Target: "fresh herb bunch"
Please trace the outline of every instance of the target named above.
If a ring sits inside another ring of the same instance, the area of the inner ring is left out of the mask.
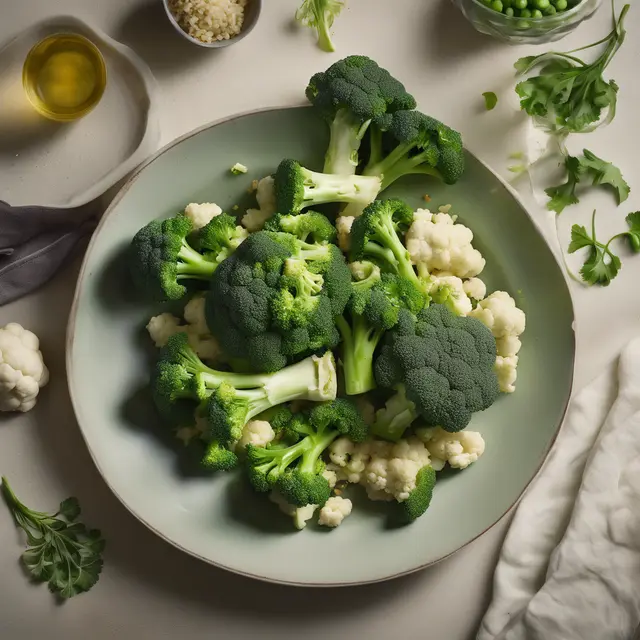
[[[559,214],[568,206],[579,203],[576,191],[578,184],[584,179],[590,179],[593,186],[605,185],[613,189],[618,205],[625,201],[629,196],[630,188],[619,169],[611,163],[598,157],[585,148],[582,156],[575,156],[567,155],[565,162],[565,168],[567,172],[567,181],[559,185],[548,188],[544,191],[550,198],[546,208]]]
[[[25,531],[29,547],[22,555],[23,564],[34,580],[38,582],[47,582],[51,592],[63,599],[67,599],[91,589],[97,581],[103,566],[102,553],[105,547],[105,542],[99,530],[90,530],[78,520],[81,510],[77,499],[72,497],[63,501],[55,515],[31,510],[19,501],[5,478],[2,476],[2,493],[17,525]]]
[[[571,233],[571,243],[567,251],[571,254],[581,249],[588,248],[589,253],[580,271],[581,278],[589,285],[599,284],[606,287],[617,275],[621,267],[621,259],[611,250],[611,245],[616,239],[626,238],[633,253],[640,253],[640,211],[631,213],[625,218],[630,230],[614,235],[607,243],[602,243],[596,238],[595,221],[596,212],[595,209],[592,216],[591,235],[584,225],[573,225]]]
[[[516,91],[520,97],[521,108],[531,116],[542,122],[552,131],[559,134],[586,133],[611,122],[616,112],[618,87],[614,80],[606,81],[602,75],[625,40],[624,20],[631,5],[626,4],[616,19],[613,1],[613,29],[605,38],[592,44],[567,52],[552,52],[520,58],[514,65],[519,74],[523,75],[541,66],[539,75],[530,77],[516,85]],[[573,54],[599,45],[606,45],[601,55],[593,63],[587,63]],[[608,110],[606,118],[601,119],[604,108]]]
[[[302,4],[296,12],[295,19],[304,25],[317,31],[318,41],[318,46],[323,50],[327,52],[334,52],[335,48],[331,39],[330,30],[336,17],[340,14],[345,5],[344,0],[303,0]]]

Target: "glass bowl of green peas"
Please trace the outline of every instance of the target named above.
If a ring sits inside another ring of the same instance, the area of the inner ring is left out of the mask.
[[[478,31],[513,44],[542,44],[559,40],[577,27],[583,21],[592,17],[603,0],[453,0],[467,19]]]

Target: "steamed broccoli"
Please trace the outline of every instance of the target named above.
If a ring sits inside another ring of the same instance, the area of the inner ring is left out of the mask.
[[[345,435],[355,442],[362,442],[368,435],[368,428],[356,406],[346,399],[337,399],[332,402],[324,403],[313,407],[308,414],[294,415],[287,429],[299,439],[291,445],[276,444],[263,448],[248,446],[247,450],[249,478],[257,491],[266,492],[275,487],[290,504],[300,507],[310,504],[322,506],[331,494],[329,484],[322,474],[325,468],[322,455],[332,442],[341,435]]]
[[[237,225],[234,218],[224,213],[215,217],[206,225],[194,233],[193,224],[190,218],[182,213],[174,217],[164,220],[155,220],[138,231],[132,241],[129,251],[129,269],[134,285],[149,298],[156,301],[179,300],[186,294],[187,290],[181,281],[194,280],[209,280],[219,263],[231,253],[246,238],[246,231]]]
[[[385,408],[377,412],[373,430],[376,435],[392,441],[401,438],[404,432],[419,415],[431,426],[437,425],[450,432],[460,431],[467,426],[473,413],[484,410],[493,404],[499,393],[498,382],[494,369],[496,354],[496,342],[489,329],[474,318],[456,316],[443,305],[433,304],[418,314],[417,319],[403,309],[396,327],[386,334],[384,343],[375,363],[375,379],[379,386],[395,390],[396,394],[389,399]]]
[[[316,29],[318,38],[318,44],[320,48],[327,52],[331,52],[335,51],[329,31],[335,19],[344,7],[344,0],[303,0],[302,4],[296,12],[295,18],[306,26]]]
[[[410,281],[394,274],[387,273],[381,274],[380,269],[372,263],[358,263],[353,270],[364,277],[352,284],[353,292],[350,302],[344,315],[338,319],[337,325],[342,337],[341,359],[344,372],[345,391],[349,395],[358,395],[374,389],[376,385],[373,372],[373,360],[376,349],[385,332],[394,327],[398,321],[400,309],[406,309],[413,314],[417,314],[424,306],[428,297]]]
[[[326,71],[315,74],[311,79],[306,90],[306,96],[330,127],[330,142],[325,156],[324,173],[348,175],[354,174],[359,163],[359,151],[362,140],[371,122],[387,113],[415,108],[416,102],[412,95],[407,93],[403,85],[368,57],[362,56],[349,56],[331,65]]]
[[[436,474],[434,469],[429,465],[420,469],[416,477],[416,486],[406,500],[400,503],[399,507],[403,523],[408,524],[424,514],[430,505],[436,481]]]
[[[387,188],[402,176],[412,174],[428,174],[439,178],[447,184],[452,184],[458,181],[464,170],[464,154],[460,134],[433,118],[418,111],[399,111],[392,114],[386,114],[377,120],[370,130],[371,149],[369,162],[363,171],[363,175],[382,176],[382,190]]]
[[[418,277],[412,264],[410,256],[402,241],[400,236],[413,221],[413,210],[403,202],[397,199],[378,200],[366,207],[362,215],[355,220],[352,226],[350,239],[351,245],[350,254],[353,261],[369,260],[379,265],[382,271],[396,274],[413,283],[417,288],[424,289],[425,285]]]
[[[333,357],[330,351],[320,358],[313,356],[275,373],[265,374],[241,374],[211,369],[202,362],[190,346],[186,335],[182,333],[172,336],[162,350],[153,375],[152,389],[155,402],[161,414],[171,415],[178,404],[181,411],[188,410],[201,416],[206,415],[212,440],[204,463],[211,467],[229,464],[229,457],[222,449],[240,439],[245,425],[250,419],[275,406],[295,400],[321,401],[334,399],[336,395],[337,381]]]
[[[297,215],[287,215],[277,214],[268,220],[264,226],[264,231],[279,232],[286,232],[305,242],[318,243],[335,243],[337,235],[336,227],[323,215],[314,211],[308,211]]]
[[[327,203],[351,203],[360,207],[364,207],[375,199],[381,188],[381,178],[376,176],[345,175],[314,172],[302,166],[295,160],[286,159],[281,162],[276,171],[274,184],[277,211],[284,214],[297,214],[306,208]]]
[[[334,319],[344,312],[350,293],[350,273],[340,250],[332,244],[307,243],[287,233],[262,231],[250,235],[237,251],[220,265],[213,276],[206,303],[207,323],[229,356],[247,360],[256,371],[276,371],[302,357],[326,348],[333,348],[340,342]]]

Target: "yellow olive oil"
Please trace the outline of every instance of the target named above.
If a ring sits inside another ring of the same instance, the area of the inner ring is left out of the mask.
[[[29,101],[37,111],[46,117],[58,121],[68,121],[75,120],[89,113],[100,101],[106,86],[106,68],[104,60],[98,48],[88,40],[80,35],[64,33],[51,35],[34,46],[29,53],[23,68],[23,85]]]

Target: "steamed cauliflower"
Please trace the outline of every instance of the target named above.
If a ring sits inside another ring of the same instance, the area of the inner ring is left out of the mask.
[[[170,313],[163,313],[159,315],[152,317],[147,324],[146,328],[150,336],[156,347],[160,348],[164,347],[171,336],[181,332],[186,332],[186,327],[181,324],[181,320]]]
[[[441,471],[447,462],[453,468],[464,469],[479,459],[485,451],[485,442],[480,433],[465,430],[455,433],[448,432],[439,427],[421,428],[416,430],[416,436],[426,445],[431,457],[431,464],[436,471]]]
[[[443,272],[459,278],[470,278],[476,276],[484,269],[485,261],[481,254],[472,246],[473,234],[470,229],[461,224],[455,223],[453,218],[447,213],[432,213],[426,209],[418,209],[414,214],[413,222],[406,235],[406,247],[411,257],[412,261],[422,273]]]
[[[350,250],[350,236],[351,228],[355,220],[355,216],[337,216],[335,223],[338,235],[338,243],[341,250],[346,253]]]
[[[354,484],[359,483],[369,457],[368,447],[368,443],[355,443],[345,437],[340,437],[333,442],[329,448],[329,457],[332,464],[327,468],[336,473],[338,481],[346,481]]]
[[[248,209],[242,220],[242,225],[250,232],[255,232],[262,229],[266,221],[276,213],[276,203],[274,187],[274,180],[272,176],[267,176],[258,181],[256,192],[256,197],[258,205],[258,209]]]
[[[346,517],[351,514],[352,508],[352,501],[338,496],[334,496],[329,498],[320,511],[318,523],[323,526],[331,527],[333,528],[339,526]]]
[[[466,295],[471,299],[478,301],[483,300],[486,296],[486,286],[484,282],[480,279],[476,277],[463,281],[463,288]]]
[[[0,329],[0,412],[14,411],[27,412],[35,406],[40,389],[46,385],[49,379],[49,372],[44,363],[42,354],[39,348],[39,339],[35,334],[23,328],[20,324],[11,323]]]
[[[507,293],[503,291],[496,291],[480,302],[476,308],[469,315],[478,319],[489,328],[496,339],[497,356],[496,363],[496,372],[498,376],[500,391],[506,393],[511,393],[515,391],[515,384],[517,377],[518,353],[521,347],[520,335],[524,332],[526,325],[526,317],[524,312],[516,306],[515,300]]]
[[[299,508],[287,502],[281,494],[274,490],[269,495],[269,499],[277,505],[283,513],[293,518],[294,525],[299,531],[305,528],[307,523],[313,516],[318,507],[315,505],[308,505]]]
[[[222,213],[222,209],[215,203],[190,203],[185,209],[185,215],[190,218],[194,229],[199,229],[205,226],[215,217]]]
[[[257,447],[264,447],[274,440],[275,433],[271,425],[268,421],[260,420],[250,420],[244,427],[241,438],[238,442],[237,447],[243,450],[250,444]]]
[[[430,279],[431,284],[430,289],[430,293],[433,297],[434,301],[442,303],[449,307],[452,312],[459,316],[466,316],[472,311],[473,307],[472,302],[465,290],[464,282],[459,277],[448,275],[443,276],[431,276]]]

